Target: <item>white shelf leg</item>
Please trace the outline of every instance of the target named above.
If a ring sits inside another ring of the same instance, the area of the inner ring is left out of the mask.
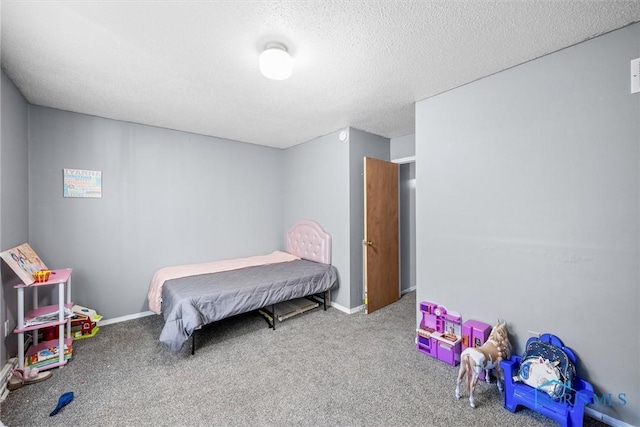
[[[62,322],[58,327],[59,329],[58,333],[59,337],[59,349],[58,347],[59,355],[59,361],[62,367],[64,360],[64,350],[65,326]],[[59,285],[59,293],[58,297],[59,307],[59,321],[63,322],[65,318],[64,306],[65,298],[64,300],[65,283],[61,282]]]
[[[71,304],[71,277],[70,275],[66,283],[67,287],[67,297],[66,302],[67,304]],[[68,323],[67,321],[67,338],[71,338],[71,321],[70,319]]]
[[[32,296],[32,308],[35,308],[34,309],[39,307],[39,296],[38,287],[33,287]],[[37,345],[39,341],[38,336],[38,330],[34,330],[33,332],[32,330],[32,345],[35,346]]]
[[[24,326],[24,288],[17,288],[18,309],[18,313],[17,326],[20,331]],[[18,332],[18,368],[22,370],[24,367],[24,358],[25,354],[24,341],[24,332]]]

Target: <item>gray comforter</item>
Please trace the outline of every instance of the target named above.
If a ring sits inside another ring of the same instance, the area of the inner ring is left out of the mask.
[[[164,283],[162,294],[162,312],[166,322],[159,339],[175,352],[179,351],[195,329],[230,316],[258,309],[276,303],[327,291],[337,284],[337,272],[334,266],[304,260],[249,267],[236,270],[193,276],[169,280]]]

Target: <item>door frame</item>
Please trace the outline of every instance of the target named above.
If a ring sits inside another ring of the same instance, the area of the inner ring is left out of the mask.
[[[365,256],[364,251],[367,250],[363,248],[361,263],[362,275],[362,301],[363,303],[360,307],[361,310],[366,311],[366,304],[364,304],[364,300],[366,293],[366,286],[365,279],[366,281],[365,269]],[[389,162],[399,164],[399,165],[412,163],[416,164],[416,155],[410,156],[394,159],[389,160]],[[398,291],[400,296],[402,296],[401,269],[399,267],[398,287]],[[399,257],[398,261],[400,267],[401,247],[400,238],[398,244],[399,245],[398,249]],[[399,220],[398,227],[399,238],[400,237],[400,227],[401,225]],[[410,288],[407,293],[415,290]],[[400,206],[400,199],[398,199],[398,203]],[[364,173],[363,178],[364,180]]]
[[[401,232],[403,223],[401,214],[402,210],[400,205],[399,210],[399,258],[399,271],[400,279],[399,277],[400,294],[401,296],[405,294],[414,291],[418,285],[415,283],[413,283],[413,287],[410,287],[403,292],[402,287],[402,249],[403,245],[402,238],[402,234]],[[413,163],[415,169],[416,160],[416,156],[408,156],[401,158],[391,160],[391,162],[401,165],[409,164]],[[401,188],[399,188],[399,204],[401,204],[402,195]],[[416,209],[415,211],[415,203],[414,205],[412,214],[415,220]],[[399,180],[399,186],[401,186],[401,182]]]

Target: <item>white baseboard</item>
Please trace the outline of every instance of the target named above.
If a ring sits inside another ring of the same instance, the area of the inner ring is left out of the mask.
[[[5,365],[0,372],[0,403],[4,401],[8,395],[9,391],[7,387],[8,382],[11,376],[11,371],[18,366],[18,358],[12,358],[7,361]]]
[[[149,316],[156,314],[150,311],[147,311],[139,313],[98,321],[98,326],[104,326],[131,320]],[[365,305],[350,309],[343,306],[332,301],[330,306],[335,308],[345,313],[349,314],[353,314],[363,310]]]
[[[150,311],[147,311],[139,313],[98,321],[98,326],[104,326],[108,325],[122,322],[139,318],[155,315],[156,314]],[[353,314],[358,312],[364,309],[364,305],[354,308],[350,309],[343,306],[332,301],[330,306],[335,308],[345,313],[349,314]]]
[[[358,312],[362,311],[366,308],[364,304],[354,308],[349,309],[334,302],[331,302],[331,306],[345,313],[350,314],[354,314]],[[415,286],[402,291],[401,290],[401,295],[417,290]]]
[[[633,427],[632,425],[602,413],[594,409],[589,407],[585,407],[585,415],[600,421],[608,425],[615,427]]]
[[[121,322],[149,316],[156,314],[150,311],[146,311],[140,313],[99,321],[97,326],[104,326]],[[354,314],[361,311],[365,308],[364,304],[354,308],[348,308],[341,305],[333,301],[332,300],[330,306],[335,308],[342,312],[349,314]],[[417,288],[413,287],[401,292],[404,294],[412,291]]]
[[[363,310],[364,309],[364,305],[350,309],[334,302],[331,302],[331,306],[345,313],[349,314],[353,314]]]
[[[100,320],[97,325],[99,326],[103,326],[122,322],[139,318],[155,315],[156,314],[150,311],[143,312],[119,317],[105,320]]]

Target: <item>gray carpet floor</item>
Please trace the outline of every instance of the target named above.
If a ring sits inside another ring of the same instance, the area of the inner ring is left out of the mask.
[[[503,408],[503,397],[494,384],[478,383],[476,409],[471,408],[466,397],[456,400],[453,396],[458,369],[418,352],[414,345],[416,302],[413,292],[405,295],[397,303],[371,314],[345,314],[333,308],[308,312],[279,323],[276,331],[268,329],[265,320],[254,313],[234,317],[213,324],[201,331],[195,356],[191,356],[188,344],[177,354],[173,354],[157,341],[164,321],[156,315],[102,327],[95,337],[74,342],[73,358],[64,368],[53,370],[53,377],[41,383],[28,385],[11,392],[0,408],[0,420],[9,427],[28,426],[394,426],[553,426],[558,424],[528,409],[522,409],[513,414]],[[73,391],[75,399],[54,417],[49,416],[62,393]],[[605,426],[590,418],[585,418],[585,426]]]

